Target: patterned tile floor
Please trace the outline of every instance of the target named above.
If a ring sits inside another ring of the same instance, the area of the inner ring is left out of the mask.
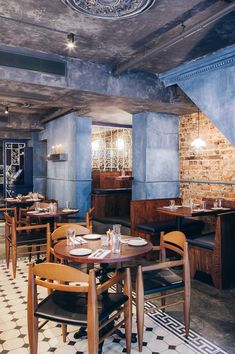
[[[27,291],[27,261],[20,260],[18,263],[17,276],[15,280],[12,277],[11,269],[7,270],[3,261],[0,264],[0,354],[28,354],[27,323],[26,315],[27,301],[26,295]],[[191,330],[189,340],[185,340],[184,335],[184,330],[182,324],[167,314],[160,312],[154,312],[149,316],[145,316],[145,328],[143,354],[159,354],[157,353],[172,354],[176,353],[185,354],[227,354],[221,349],[196,333]],[[61,335],[61,330],[59,326],[53,323],[48,323],[39,334],[39,354],[47,353],[64,354],[87,354],[87,341],[85,338],[81,340],[75,340],[73,336],[77,328],[73,327],[68,327],[69,332],[67,342],[63,343]],[[104,341],[103,354],[114,354],[125,353],[125,341],[114,335]],[[132,354],[138,354],[137,344],[132,343]],[[133,319],[133,332],[136,332],[135,323]],[[150,304],[145,305],[150,307]]]

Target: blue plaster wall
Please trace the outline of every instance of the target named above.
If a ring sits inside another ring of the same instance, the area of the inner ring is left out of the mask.
[[[47,145],[46,141],[40,141],[39,137],[39,133],[33,133],[32,136],[33,158],[33,188],[34,192],[37,192],[46,195],[47,173],[47,164],[46,160],[47,152]]]
[[[211,121],[234,146],[235,144],[235,67],[225,68],[218,71],[213,71],[192,80],[187,80],[179,83],[180,87],[205,114]]]
[[[166,86],[177,84],[206,115],[211,121],[224,135],[234,146],[235,144],[235,45],[225,48],[214,53],[178,67],[167,72],[160,74],[160,78]]]
[[[132,199],[151,199],[158,198],[179,197],[179,145],[178,138],[179,118],[174,115],[160,113],[146,112],[147,113],[134,114],[133,119],[132,131],[133,137],[133,158],[132,173],[133,177],[132,192]]]
[[[70,201],[70,207],[76,208],[80,208],[80,215],[84,215],[90,206],[91,184],[91,119],[86,117],[78,117],[73,113],[46,124],[46,129],[41,134],[41,139],[47,139],[47,154],[51,154],[51,147],[60,144],[62,144],[64,152],[69,156],[67,161],[58,162],[48,161],[47,164],[47,197],[57,199],[60,206],[64,206],[66,200]]]

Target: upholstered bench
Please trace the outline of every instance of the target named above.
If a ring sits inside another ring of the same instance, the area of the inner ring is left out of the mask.
[[[176,224],[175,220],[169,220],[167,221],[162,221],[150,222],[136,225],[136,230],[139,231],[149,234],[152,236],[159,235],[161,231],[168,232],[172,231],[176,229]],[[204,222],[203,221],[184,218],[182,221],[182,226],[181,231],[185,233],[188,238],[194,238],[194,236],[201,234],[202,231],[204,226]]]
[[[213,231],[212,233],[206,234],[202,236],[202,235],[199,236],[192,239],[188,238],[187,240],[189,245],[192,246],[203,248],[211,250],[213,250],[215,241],[215,234]]]

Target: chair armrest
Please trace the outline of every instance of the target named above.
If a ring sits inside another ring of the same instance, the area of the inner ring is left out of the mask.
[[[175,261],[171,261],[163,262],[151,265],[143,266],[139,266],[142,267],[142,271],[144,272],[156,270],[167,268],[170,268],[183,265],[184,263],[184,261],[182,260],[179,260]]]

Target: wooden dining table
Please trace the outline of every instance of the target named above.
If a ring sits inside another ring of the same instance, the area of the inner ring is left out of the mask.
[[[161,207],[157,208],[157,211],[164,214],[171,215],[176,217],[176,226],[177,230],[181,230],[182,220],[183,218],[201,216],[209,216],[216,215],[220,213],[226,212],[231,210],[231,208],[224,208],[226,207],[216,208],[210,207],[205,209],[186,207],[188,206],[175,206],[173,209],[168,206],[164,207]]]
[[[86,244],[67,245],[67,240],[63,240],[59,242],[54,246],[54,250],[55,256],[62,259],[79,263],[97,263],[104,264],[117,263],[119,264],[123,262],[130,261],[140,256],[142,256],[152,250],[152,243],[146,240],[146,244],[142,246],[131,246],[127,243],[121,243],[120,253],[113,253],[111,250],[111,244],[107,247],[102,247],[100,238],[95,240],[87,240]],[[111,252],[103,258],[98,257],[96,258],[89,255],[79,256],[71,255],[70,251],[77,248],[85,248],[90,249],[92,254],[99,249],[110,250]],[[135,238],[132,236],[121,236],[121,238],[124,242]]]
[[[54,248],[54,252],[55,256],[61,259],[78,263],[93,264],[97,263],[101,264],[101,271],[99,274],[104,281],[107,275],[108,269],[108,264],[115,264],[116,269],[121,267],[122,262],[131,261],[139,257],[144,255],[153,249],[152,243],[146,240],[146,244],[142,246],[131,246],[126,243],[121,242],[121,246],[120,253],[113,253],[111,250],[111,244],[107,247],[103,247],[101,244],[101,239],[94,240],[87,240],[86,244],[67,245],[67,240],[62,240],[55,244]],[[71,251],[78,248],[86,248],[91,250],[90,254],[82,256],[75,256],[70,254]],[[110,250],[111,252],[104,257],[90,257],[90,255],[99,249]],[[76,334],[75,332],[74,338],[78,339],[86,335],[86,331],[82,326]],[[135,238],[134,236],[125,236],[121,235],[121,240],[125,242]],[[137,342],[136,334],[132,333],[132,344]],[[117,329],[116,334],[123,338],[123,334],[118,330]]]
[[[51,231],[53,231],[55,227],[55,224],[59,218],[63,218],[65,216],[71,215],[75,214],[79,212],[79,209],[73,209],[57,208],[57,210],[56,212],[52,212],[43,210],[42,211],[30,210],[26,212],[26,220],[27,224],[30,224],[32,218],[35,219],[35,218],[38,219],[39,223],[44,222],[49,222],[50,224]]]

